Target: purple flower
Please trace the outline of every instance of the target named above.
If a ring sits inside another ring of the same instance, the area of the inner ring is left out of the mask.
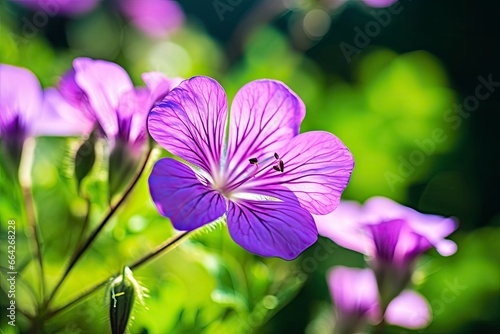
[[[48,89],[44,94],[38,80],[32,72],[23,68],[4,64],[0,64],[0,137],[10,156],[17,165],[19,161],[22,147],[26,137],[32,136],[51,135],[55,136],[72,135],[83,133],[91,128],[92,124],[86,120],[73,110],[54,110],[47,101],[52,98],[52,90]]]
[[[32,9],[42,11],[52,16],[57,15],[69,15],[67,16],[81,15],[85,14],[93,10],[98,4],[102,0],[11,0],[11,1]]]
[[[134,26],[148,35],[156,38],[165,36],[170,32],[177,29],[183,24],[184,18],[184,13],[177,1],[165,0],[120,0],[119,5],[123,13],[130,21]]]
[[[74,68],[66,73],[62,78],[59,85],[58,94],[52,91],[54,108],[59,110],[70,108],[78,109],[86,119],[97,121],[100,128],[113,147],[118,144],[126,145],[132,153],[136,154],[140,151],[147,139],[146,130],[146,119],[149,111],[157,101],[164,97],[180,80],[174,79],[167,79],[163,74],[156,72],[143,73],[142,77],[148,88],[135,88],[126,71],[118,65],[111,62],[86,58],[76,58],[73,63]]]
[[[382,320],[381,309],[378,300],[377,282],[371,269],[358,269],[339,266],[330,271],[328,275],[328,282],[336,312],[335,333],[340,334],[361,332],[369,323],[376,324]],[[410,290],[405,290],[390,302],[385,313],[384,318],[387,323],[403,327],[414,329],[424,327],[431,321],[430,308],[426,300],[419,294]]]
[[[230,235],[236,242],[249,251],[264,256],[277,256],[287,259],[292,259],[317,240],[317,230],[311,214],[327,214],[337,207],[342,192],[348,183],[354,164],[352,155],[339,139],[330,133],[318,131],[299,134],[299,127],[305,115],[305,105],[284,83],[270,80],[258,80],[245,85],[236,95],[233,102],[226,143],[226,126],[228,115],[226,94],[223,89],[215,80],[205,77],[195,77],[183,82],[168,94],[164,100],[151,111],[148,121],[150,134],[165,149],[183,159],[186,164],[170,158],[162,159],[155,164],[149,182],[151,195],[160,213],[169,218],[177,230],[193,230],[209,223],[225,215]]]
[[[374,269],[381,292],[387,301],[399,294],[409,281],[413,272],[416,258],[434,246],[440,254],[447,256],[456,252],[456,245],[453,241],[444,239],[457,228],[457,222],[452,218],[448,218],[432,215],[426,215],[382,197],[375,197],[368,200],[362,208],[357,202],[344,201],[339,206],[336,211],[328,215],[314,217],[320,234],[330,238],[339,245],[365,254],[370,257],[370,265]]]
[[[384,7],[388,7],[390,6],[398,0],[362,0],[366,3],[365,4],[371,7],[381,8]]]
[[[107,138],[111,149],[109,159],[109,182],[110,196],[115,195],[134,173],[147,141],[146,121],[149,110],[174,87],[179,83],[180,79],[169,79],[159,72],[144,73],[142,77],[147,87],[135,88],[126,71],[118,65],[111,62],[86,58],[76,58],[73,63],[73,68],[64,75],[60,82],[58,91],[52,91],[52,105],[55,110],[79,110],[82,117],[98,125],[99,132]]]

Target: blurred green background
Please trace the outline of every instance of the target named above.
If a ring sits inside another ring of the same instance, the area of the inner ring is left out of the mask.
[[[152,38],[133,27],[116,9],[115,2],[104,0],[89,14],[76,17],[52,16],[28,38],[22,35],[26,25],[36,12],[4,0],[0,1],[0,62],[26,67],[36,74],[44,87],[54,86],[75,57],[84,56],[115,61],[127,70],[137,85],[143,85],[139,74],[156,69],[170,76],[208,75],[220,81],[231,99],[240,87],[252,79],[273,78],[285,82],[304,100],[308,111],[300,131],[320,129],[335,133],[353,152],[356,163],[352,178],[342,198],[362,201],[381,194],[426,213],[458,217],[461,228],[450,237],[458,244],[458,253],[445,259],[432,250],[422,259],[413,278],[414,286],[429,300],[434,312],[432,325],[418,332],[390,326],[387,333],[500,333],[500,234],[499,91],[495,91],[464,116],[455,110],[475,96],[480,77],[500,82],[498,62],[500,44],[494,25],[498,11],[482,2],[459,0],[401,0],[398,14],[389,14],[390,22],[369,37],[367,44],[359,43],[359,33],[372,24],[383,9],[370,8],[361,1],[265,0],[218,1],[230,7],[222,13],[215,8],[217,1],[179,1],[187,17],[182,27],[164,37]],[[134,333],[330,333],[334,314],[324,274],[334,265],[364,266],[364,258],[323,238],[293,262],[261,258],[247,253],[230,239],[224,227],[198,234],[171,252],[136,270],[133,275],[150,291],[144,307],[137,305],[130,331]],[[44,243],[44,257],[49,287],[54,285],[79,238],[86,213],[86,201],[77,192],[71,163],[80,138],[38,138],[32,175],[34,197]],[[101,280],[108,278],[173,234],[171,224],[156,212],[146,187],[150,166],[135,191],[65,282],[54,303],[61,306]],[[30,254],[20,187],[3,166],[0,170],[0,209],[2,254],[6,248],[6,221],[15,218],[18,227],[17,256],[26,282],[18,282],[18,305],[28,312],[34,312],[33,293],[26,285],[39,286],[35,265],[28,263]],[[44,333],[103,333],[108,332],[106,294],[103,288],[83,302],[47,321]],[[91,199],[90,227],[95,226],[107,210],[107,168],[100,149],[96,165],[84,182],[84,191]],[[6,333],[28,330],[26,319],[18,313],[16,329],[6,325],[5,310],[8,301],[2,290],[0,330]],[[319,251],[331,254],[327,260],[317,257]],[[157,149],[155,158],[168,154]],[[2,256],[0,263],[5,268],[6,256]]]

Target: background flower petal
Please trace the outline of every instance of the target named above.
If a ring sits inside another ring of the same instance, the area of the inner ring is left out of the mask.
[[[429,305],[423,296],[414,291],[409,290],[405,290],[393,300],[391,302],[388,307],[385,315],[385,319],[388,323],[399,326],[414,329],[425,327],[431,322],[431,313]]]
[[[339,318],[355,315],[359,317],[368,316],[376,313],[378,302],[378,290],[376,280],[373,272],[369,269],[350,268],[341,266],[337,266],[329,272],[327,279],[330,290],[335,307],[338,314]]]
[[[224,198],[217,192],[203,184],[190,167],[180,162],[170,158],[165,158],[156,162],[148,180],[151,196],[160,214],[170,219],[174,227],[179,230],[193,230],[211,222],[222,216],[226,210],[226,203]]]
[[[417,211],[397,203],[387,198],[381,197],[373,197],[366,201],[363,207],[363,213],[362,220],[369,224],[377,224],[382,221],[397,219],[404,219],[415,233],[419,234],[427,239],[441,254],[446,256],[451,255],[456,251],[456,246],[453,241],[443,239],[456,230],[458,226],[457,220],[453,218],[447,218],[435,215],[423,214]]]
[[[361,212],[361,205],[354,201],[341,201],[339,205],[332,213],[325,215],[313,215],[319,234],[329,238],[342,247],[346,248],[368,255],[374,255],[374,245],[373,241],[362,227],[358,219]]]
[[[0,64],[0,135],[7,133],[13,122],[18,122],[29,134],[31,131],[31,126],[36,116],[40,112],[42,103],[42,90],[39,82],[37,78],[32,72],[27,69],[19,67],[4,64]]]
[[[225,136],[225,130],[227,118],[227,101],[225,93],[221,86],[213,79],[206,77],[194,77],[181,83],[174,89],[156,106],[151,110],[148,120],[148,128],[151,135],[159,144],[171,153],[185,160],[202,168],[208,172],[219,169]]]
[[[176,1],[168,0],[120,0],[119,4],[123,13],[128,17],[132,24],[149,36],[154,37],[161,37],[180,27],[184,21],[184,13],[181,7]]]
[[[118,65],[107,61],[99,60],[95,60],[88,58],[76,58],[73,63],[75,71],[75,80],[78,85],[85,93],[88,98],[92,111],[106,134],[110,138],[114,138],[118,132],[117,108],[120,100],[124,93],[134,90],[133,85],[126,71]]]
[[[169,78],[160,72],[145,72],[141,76],[147,87],[150,93],[150,103],[152,107],[156,103],[161,101],[166,95],[170,91],[178,85],[184,80],[177,77],[173,78]]]
[[[313,214],[322,215],[332,212],[339,204],[341,194],[347,185],[354,166],[353,156],[344,144],[336,137],[330,133],[321,131],[314,131],[301,134],[295,137],[278,153],[284,164],[284,173],[276,171],[271,167],[262,175],[247,183],[247,186],[256,188],[282,184],[296,195],[302,207]]]
[[[317,240],[317,230],[313,220],[311,214],[301,207],[296,200],[291,200],[294,196],[290,193],[287,198],[283,197],[281,201],[240,200],[236,202],[229,201],[227,216],[227,222],[230,235],[237,243],[250,252],[263,256],[276,256],[288,260],[294,259]]]
[[[50,13],[51,16],[56,15],[61,15],[74,16],[87,14],[95,8],[101,0],[54,0],[50,1],[44,0],[10,0],[12,1],[35,10],[44,12],[45,13]]]
[[[233,172],[233,177],[239,174],[247,167],[249,158],[256,158],[260,160],[272,157],[275,151],[283,147],[285,143],[298,134],[300,125],[305,115],[305,107],[301,99],[284,84],[280,82],[271,80],[257,80],[247,84],[240,89],[232,101],[227,160],[228,170]]]
[[[44,98],[40,116],[33,124],[33,133],[38,136],[45,135],[69,136],[78,135],[84,135],[88,134],[92,131],[95,122],[91,119],[89,119],[85,113],[69,104],[55,88],[49,88],[44,91]]]

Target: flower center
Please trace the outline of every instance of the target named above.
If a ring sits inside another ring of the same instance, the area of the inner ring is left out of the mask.
[[[249,158],[249,166],[241,171],[236,176],[232,177],[226,182],[223,185],[219,186],[215,182],[212,189],[220,191],[225,197],[230,197],[231,192],[232,192],[247,182],[253,179],[257,176],[262,174],[268,171],[272,166],[272,170],[283,173],[284,171],[284,162],[276,152],[272,157],[265,158],[260,161],[256,158]]]

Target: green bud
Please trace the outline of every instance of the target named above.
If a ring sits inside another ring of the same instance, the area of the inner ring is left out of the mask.
[[[110,154],[109,161],[109,199],[111,200],[113,196],[122,191],[131,180],[135,173],[139,162],[140,154],[139,155],[132,151],[130,147],[125,143],[117,139],[115,146]]]
[[[123,271],[123,274],[115,278],[111,283],[109,289],[109,305],[111,330],[112,334],[123,334],[127,328],[135,300],[138,299],[140,303],[143,303],[143,299],[145,295],[145,290],[134,278],[131,270],[126,266]]]
[[[76,152],[74,169],[77,182],[78,188],[80,191],[81,182],[88,174],[91,170],[94,164],[96,159],[95,144],[95,137],[92,133],[88,139],[83,142]]]

